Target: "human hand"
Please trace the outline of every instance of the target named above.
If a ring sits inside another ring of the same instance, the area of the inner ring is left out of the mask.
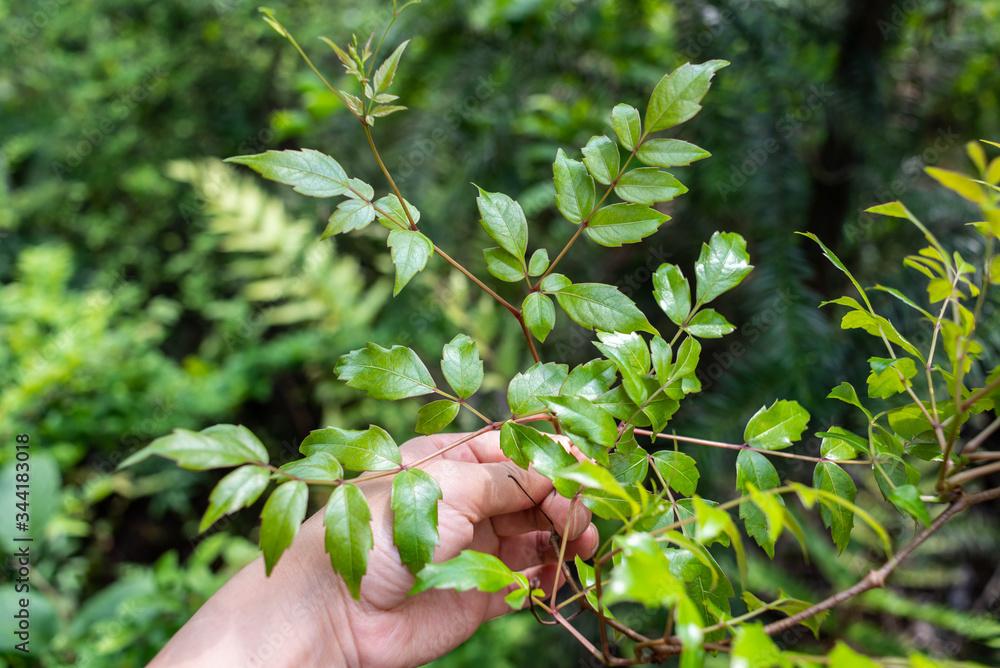
[[[484,622],[509,611],[503,591],[491,594],[477,591],[431,590],[407,597],[415,579],[400,560],[392,539],[391,476],[358,482],[371,508],[374,544],[358,602],[353,599],[325,553],[322,511],[315,514],[303,524],[295,540],[267,579],[261,559],[250,564],[213,597],[160,653],[151,665],[234,665],[233,658],[245,665],[319,665],[397,667],[421,665],[448,652],[469,637]],[[443,497],[438,506],[440,543],[434,554],[434,562],[446,561],[467,548],[492,554],[548,592],[561,584],[556,554],[550,544],[551,518],[559,535],[567,535],[566,559],[591,557],[598,547],[598,536],[587,509],[577,502],[570,517],[571,501],[556,494],[550,480],[533,471],[525,471],[506,459],[500,448],[498,432],[493,431],[470,440],[422,466],[440,485]],[[401,447],[404,464],[414,462],[460,439],[462,434],[442,434],[410,440]],[[275,639],[268,640],[268,634],[284,628]],[[514,477],[531,499],[509,477]]]

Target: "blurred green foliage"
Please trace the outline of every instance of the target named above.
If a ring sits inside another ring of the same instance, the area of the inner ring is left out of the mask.
[[[303,146],[326,149],[361,179],[380,183],[352,121],[257,14],[255,4],[236,0],[132,0],[20,3],[0,0],[0,436],[0,489],[9,490],[12,434],[30,433],[33,451],[33,657],[28,660],[1,645],[0,665],[134,665],[145,661],[222,582],[254,553],[240,519],[205,539],[196,537],[197,516],[213,480],[152,461],[135,473],[114,473],[115,465],[140,446],[176,427],[196,429],[214,422],[243,422],[262,437],[276,459],[292,456],[303,435],[323,423],[352,428],[378,421],[402,441],[413,431],[407,406],[381,406],[331,381],[335,358],[369,339],[435,353],[461,327],[491,352],[484,396],[503,402],[499,373],[509,374],[524,354],[516,325],[438,263],[418,277],[402,303],[391,302],[388,258],[374,235],[316,243],[330,212],[318,203],[249,181],[217,163],[220,157]],[[706,348],[705,393],[677,424],[705,438],[735,433],[756,408],[776,396],[794,396],[827,426],[844,419],[822,396],[839,380],[864,381],[844,371],[857,343],[814,307],[821,298],[843,294],[843,285],[791,231],[809,229],[837,248],[863,281],[904,285],[896,260],[915,238],[892,222],[858,213],[871,204],[903,198],[936,230],[961,236],[966,209],[934,192],[921,167],[957,163],[966,138],[1000,136],[1000,0],[796,2],[605,0],[434,0],[406,13],[389,39],[411,37],[400,94],[412,108],[376,126],[388,167],[423,214],[425,231],[464,263],[486,274],[479,243],[471,181],[518,198],[548,247],[559,248],[573,231],[558,223],[549,188],[552,157],[606,131],[612,101],[641,101],[662,74],[683,62],[722,58],[734,63],[714,85],[711,103],[681,136],[715,153],[682,176],[691,192],[666,211],[675,219],[642,249],[620,248],[600,260],[581,243],[565,261],[566,272],[614,283],[638,299],[650,299],[650,269],[665,261],[688,265],[713,230],[743,233],[758,269],[726,311],[739,329],[720,349]],[[962,623],[996,613],[995,523],[971,513],[955,523],[903,584],[927,591],[924,609],[901,611],[887,591],[847,609],[832,627],[878,654],[916,646],[941,655],[989,661],[997,638],[962,629]],[[390,10],[378,3],[309,1],[271,4],[334,80],[341,72],[334,56],[315,37],[364,36],[386,20]],[[552,636],[519,617],[489,627],[440,665],[485,661],[524,662],[567,662],[573,645],[546,659]],[[812,567],[776,558],[773,575],[789,592],[820,575],[835,583],[845,578],[843,562],[865,568],[863,543],[836,561],[816,537]],[[546,342],[550,356],[574,363],[595,356],[582,331]],[[5,558],[0,600],[11,596],[13,570]],[[889,610],[897,617],[893,634],[878,632]],[[11,554],[10,527],[1,527],[0,549]],[[955,547],[975,545],[974,555],[957,560]],[[966,617],[947,621],[948,607]]]

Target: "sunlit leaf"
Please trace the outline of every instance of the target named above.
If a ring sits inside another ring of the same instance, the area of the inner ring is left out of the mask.
[[[369,342],[365,348],[356,350],[341,357],[335,369],[339,379],[346,382],[348,386],[365,391],[373,398],[395,400],[431,393],[436,387],[432,377],[426,367],[413,350],[403,346],[393,346],[390,350]]]
[[[322,198],[343,195],[349,187],[347,174],[336,160],[320,152],[310,149],[299,150],[269,151],[261,154],[231,157],[224,161],[246,165],[259,173],[265,178],[293,186],[296,192],[309,196]]]

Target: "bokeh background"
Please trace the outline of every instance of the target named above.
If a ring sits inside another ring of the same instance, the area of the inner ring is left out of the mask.
[[[0,666],[142,666],[224,580],[256,555],[256,513],[246,511],[198,536],[197,524],[218,473],[186,473],[161,460],[119,473],[114,466],[141,446],[177,427],[198,429],[217,422],[244,423],[263,439],[275,461],[291,460],[308,431],[329,424],[353,429],[378,422],[401,442],[413,434],[417,402],[374,402],[334,380],[337,357],[369,341],[412,346],[431,360],[459,330],[475,336],[488,364],[480,409],[501,417],[507,379],[528,361],[518,326],[467,282],[436,259],[395,301],[391,296],[391,268],[380,227],[319,243],[331,202],[306,198],[219,161],[227,156],[309,146],[333,155],[352,173],[384,189],[358,125],[246,0],[0,0],[0,490],[11,505],[13,434],[29,433],[32,446],[32,657],[14,653],[6,628],[0,636]],[[532,244],[557,252],[573,231],[552,206],[551,164],[558,147],[574,156],[591,135],[608,133],[610,108],[622,100],[642,109],[658,78],[683,62],[722,58],[733,63],[718,74],[700,115],[672,135],[703,145],[714,157],[674,172],[691,190],[665,209],[674,219],[644,244],[608,250],[581,242],[561,266],[572,277],[615,284],[652,309],[650,274],[664,260],[689,267],[712,231],[736,231],[746,236],[756,272],[718,306],[739,330],[704,354],[703,392],[687,402],[673,423],[680,433],[737,441],[750,414],[777,398],[797,399],[813,414],[813,430],[857,424],[844,405],[823,398],[842,379],[863,384],[874,342],[840,332],[834,316],[815,307],[848,289],[795,230],[812,230],[843,257],[865,284],[880,282],[919,294],[919,284],[899,266],[920,239],[899,221],[860,214],[868,206],[901,198],[933,228],[961,248],[972,213],[921,173],[924,166],[965,169],[964,141],[1000,138],[1000,3],[996,0],[719,0],[429,0],[404,12],[388,40],[412,39],[393,86],[410,110],[377,122],[375,134],[404,194],[422,210],[422,229],[457,259],[486,276],[472,183],[518,198],[531,220]],[[817,652],[839,638],[880,656],[916,650],[995,665],[1000,660],[998,507],[967,512],[923,547],[884,591],[871,592],[833,613],[821,642],[795,630],[779,640],[786,646]],[[763,596],[783,590],[810,600],[851,583],[881,558],[863,529],[839,559],[817,518],[802,515],[813,560],[781,542],[773,563],[757,551],[750,585]],[[434,665],[590,665],[569,636],[514,614],[484,627],[471,641]],[[392,16],[388,2],[271,0],[276,14],[335,82],[343,70],[319,35],[344,44],[354,32],[362,40]],[[574,364],[597,356],[585,332],[562,317],[542,356]],[[736,476],[729,453],[688,450],[706,464],[700,494],[716,498],[731,495]],[[914,532],[860,479],[860,496],[902,541]],[[5,556],[0,581],[2,610],[14,598],[11,563]],[[993,367],[1000,339],[992,306],[985,364]],[[785,465],[782,476],[809,481],[812,469]],[[0,551],[14,551],[5,508]],[[633,622],[663,624],[635,609]],[[884,303],[895,319],[910,316]]]

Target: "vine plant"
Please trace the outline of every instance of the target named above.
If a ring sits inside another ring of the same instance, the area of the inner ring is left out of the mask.
[[[977,489],[981,478],[1000,469],[1000,454],[981,447],[1000,426],[1000,417],[974,430],[969,419],[995,407],[1000,368],[984,373],[973,365],[983,346],[975,339],[988,291],[1000,275],[994,244],[1000,232],[1000,157],[988,161],[982,143],[967,145],[979,178],[928,167],[930,176],[980,207],[983,257],[978,266],[949,250],[899,201],[874,207],[868,211],[907,219],[922,231],[929,245],[903,262],[928,278],[928,309],[895,288],[861,286],[831,250],[809,233],[832,263],[850,279],[858,293],[828,302],[846,309],[841,327],[866,331],[884,344],[884,356],[869,358],[868,399],[904,398],[879,411],[844,382],[828,395],[862,411],[868,431],[860,435],[835,426],[815,434],[822,439],[820,458],[786,451],[805,433],[810,416],[796,401],[780,400],[752,415],[740,443],[723,443],[663,432],[682,401],[701,389],[696,375],[702,339],[722,337],[735,329],[710,303],[741,283],[752,269],[743,237],[733,233],[713,233],[694,265],[694,290],[681,267],[663,263],[653,275],[653,293],[675,331],[664,336],[628,297],[609,284],[576,282],[554,270],[582,236],[605,247],[640,242],[669,219],[654,207],[687,191],[666,169],[688,165],[710,153],[685,141],[653,136],[695,117],[722,60],[682,65],[657,83],[644,114],[624,103],[610,111],[614,137],[592,137],[580,161],[559,150],[553,164],[556,206],[576,231],[551,262],[545,248],[529,251],[529,224],[516,200],[477,186],[481,225],[497,246],[485,249],[487,271],[501,281],[525,284],[523,303],[511,304],[429,238],[420,228],[420,211],[400,193],[371,135],[375,120],[405,109],[390,92],[406,41],[375,67],[389,27],[374,46],[353,40],[346,51],[324,38],[359,85],[359,96],[332,87],[285,28],[265,9],[266,21],[287,39],[359,122],[390,191],[378,198],[374,187],[350,176],[334,158],[308,148],[228,158],[311,197],[344,197],[330,217],[324,238],[365,227],[376,220],[387,228],[397,295],[436,253],[490,295],[517,319],[534,363],[508,382],[509,416],[485,415],[471,402],[485,375],[476,342],[461,333],[444,346],[440,368],[451,390],[439,388],[424,362],[408,347],[371,344],[342,356],[335,372],[347,384],[381,400],[438,395],[416,415],[415,432],[432,435],[445,429],[463,408],[484,421],[482,428],[407,466],[392,436],[376,425],[360,431],[330,427],[311,432],[300,446],[305,458],[274,468],[262,443],[244,426],[216,425],[198,432],[179,429],[131,456],[123,467],[159,454],[190,470],[235,467],[213,490],[200,529],[257,500],[273,481],[277,483],[262,510],[260,540],[268,574],[292,541],[306,513],[308,484],[331,487],[324,520],[331,564],[358,598],[372,544],[369,507],[356,481],[393,475],[394,545],[415,578],[412,594],[432,587],[494,591],[516,585],[508,600],[513,608],[525,605],[565,627],[602,663],[619,666],[661,662],[676,654],[684,668],[703,665],[706,653],[731,652],[733,666],[870,665],[843,643],[826,656],[781,652],[769,636],[801,623],[816,633],[830,608],[884,582],[901,561],[958,512],[1000,495],[1000,488]],[[441,488],[420,466],[476,436],[497,429],[507,457],[552,479],[557,492],[620,524],[591,562],[562,567],[572,595],[547,597],[493,556],[467,551],[445,563],[432,563]],[[743,587],[746,614],[733,615],[731,578],[707,548],[717,543],[733,551],[741,583],[746,577],[745,541],[730,512],[737,512],[748,535],[770,556],[786,528],[805,546],[801,529],[785,503],[792,498],[819,513],[841,553],[849,542],[856,517],[868,524],[884,545],[887,561],[847,589],[814,604],[782,595],[766,603]],[[870,470],[887,502],[924,527],[895,553],[885,529],[854,503],[857,488],[846,467]],[[697,461],[675,447],[679,443],[736,450],[737,497],[720,503],[699,497]],[[574,368],[543,359],[535,342],[544,342],[555,324],[555,302],[576,323],[596,333],[599,357]],[[873,289],[886,292],[920,314],[934,328],[927,350],[920,349],[876,311],[869,296]],[[649,637],[617,620],[611,606],[626,601],[671,611],[666,631]],[[769,458],[777,456],[814,462],[812,485],[781,481]],[[601,638],[591,641],[574,629],[571,612],[579,608],[598,617]],[[587,456],[580,462],[539,426],[549,424]],[[616,656],[608,642],[609,632],[633,642],[632,656]],[[667,440],[672,446],[649,454],[636,437]],[[926,481],[912,462],[931,462],[936,474]],[[764,626],[757,619],[772,610],[788,616]],[[912,666],[939,665],[914,655]],[[394,6],[392,23],[405,8]]]

